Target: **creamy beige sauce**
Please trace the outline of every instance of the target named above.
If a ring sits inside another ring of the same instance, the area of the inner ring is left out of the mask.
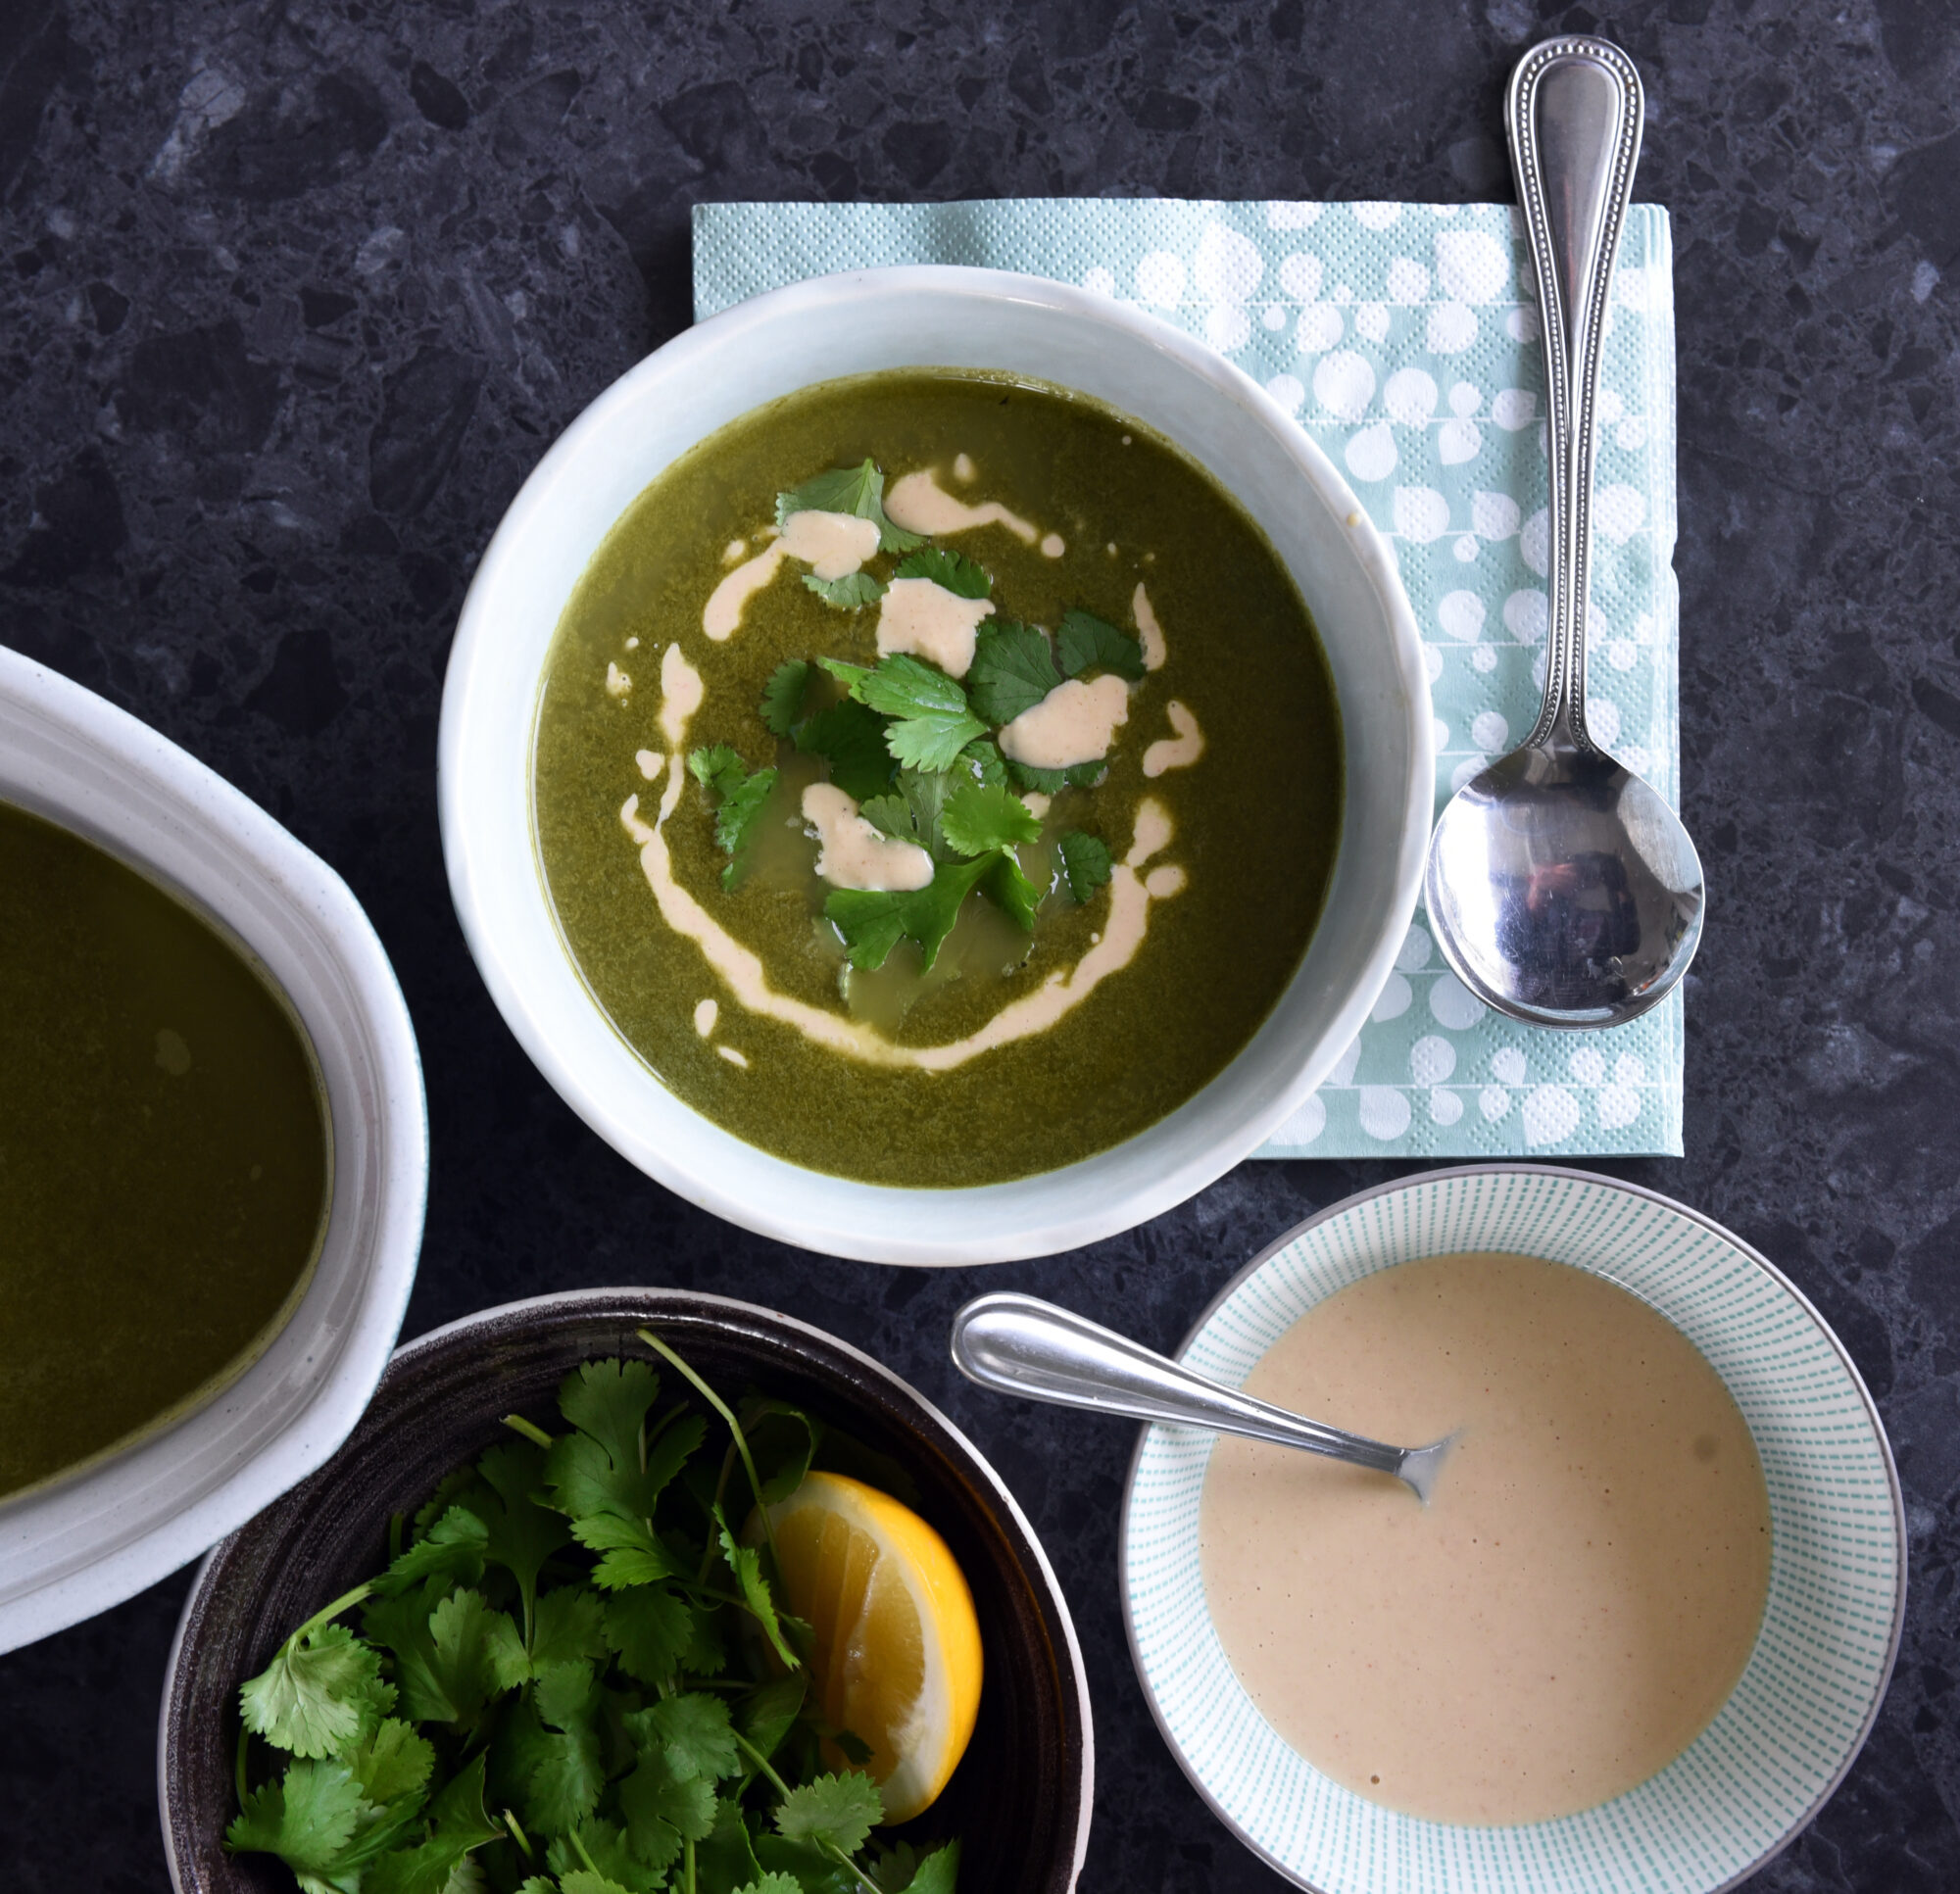
[[[630,692],[632,680],[628,674],[621,670],[615,662],[609,660],[605,684],[608,695],[616,699],[622,698]]]
[[[921,847],[887,836],[859,814],[858,801],[829,782],[811,782],[803,792],[800,808],[805,820],[815,832],[820,845],[814,872],[834,888],[880,892],[912,892],[926,887],[933,878],[934,866],[931,854]]]
[[[990,524],[1001,524],[1026,544],[1033,545],[1042,536],[1038,526],[994,501],[972,506],[940,488],[933,469],[921,469],[899,478],[886,493],[884,503],[887,515],[900,527],[934,538],[971,530]]]
[[[664,764],[665,759],[663,753],[641,748],[635,753],[635,763],[643,778],[650,782],[656,778]]]
[[[762,551],[742,562],[716,585],[703,609],[703,630],[710,638],[722,643],[739,628],[748,600],[771,582],[786,558],[809,563],[816,578],[831,581],[853,574],[879,549],[880,532],[876,522],[856,515],[805,510],[788,515],[781,531]],[[746,542],[730,542],[729,555],[736,555]]]
[[[1397,1481],[1292,1450],[1222,1437],[1213,1451],[1201,1500],[1201,1559],[1207,1606],[1233,1670],[1276,1731],[1313,1765],[1356,1793],[1422,1819],[1464,1823],[1532,1823],[1596,1806],[1642,1783],[1693,1741],[1730,1693],[1753,1647],[1766,1597],[1771,1538],[1766,1487],[1745,1421],[1705,1358],[1657,1312],[1597,1276],[1529,1257],[1481,1255],[1433,1258],[1380,1271],[1327,1298],[1276,1342],[1245,1381],[1247,1392],[1371,1436],[1413,1445],[1462,1431],[1426,1508]]]
[[[1003,728],[999,738],[1001,750],[1009,757],[1031,768],[1061,769],[1105,757],[1112,744],[1115,730],[1128,719],[1129,688],[1123,679],[1109,672],[1091,680],[1067,679]]]
[[[686,774],[680,753],[687,725],[705,698],[705,686],[700,674],[688,661],[677,643],[668,646],[662,656],[661,674],[662,702],[659,717],[660,727],[674,755],[674,770],[668,789],[668,800],[676,798]],[[651,781],[658,772],[658,765],[650,770],[643,760],[639,766],[644,777]]]
[[[1146,669],[1152,672],[1161,667],[1167,656],[1167,646],[1164,634],[1147,593],[1145,585],[1140,581],[1134,591],[1132,603],[1133,617],[1139,630]]]
[[[1181,701],[1171,699],[1166,707],[1167,715],[1175,733],[1172,738],[1159,739],[1147,747],[1142,762],[1142,772],[1148,778],[1156,778],[1170,770],[1191,766],[1202,756],[1205,743],[1196,717]]]
[[[876,643],[880,656],[908,653],[930,661],[955,678],[963,678],[973,663],[979,624],[996,610],[991,599],[963,599],[929,579],[898,578],[891,581],[881,602]]]

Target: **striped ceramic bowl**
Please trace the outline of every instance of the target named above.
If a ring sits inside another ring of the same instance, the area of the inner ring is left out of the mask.
[[[1696,1212],[1638,1188],[1571,1170],[1505,1165],[1434,1172],[1348,1199],[1291,1231],[1236,1278],[1200,1320],[1180,1358],[1202,1373],[1235,1386],[1285,1329],[1325,1296],[1368,1274],[1418,1257],[1466,1251],[1527,1252],[1606,1276],[1647,1301],[1690,1338],[1722,1376],[1750,1427],[1768,1484],[1774,1536],[1768,1604],[1755,1648],[1736,1690],[1698,1739],[1671,1765],[1631,1792],[1577,1816],[1523,1826],[1456,1826],[1403,1817],[1342,1788],[1293,1751],[1265,1721],[1232,1671],[1206,1610],[1199,1554],[1199,1501],[1214,1435],[1160,1426],[1146,1428],[1130,1472],[1119,1559],[1134,1662],[1165,1740],[1201,1794],[1249,1846],[1298,1885],[1331,1894],[1704,1894],[1740,1882],[1797,1834],[1840,1781],[1871,1729],[1897,1652],[1905,1592],[1905,1535],[1897,1479],[1882,1424],[1856,1368],[1813,1307],[1770,1262]]]

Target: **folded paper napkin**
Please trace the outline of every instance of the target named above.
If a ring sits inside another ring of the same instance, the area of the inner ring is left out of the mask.
[[[1439,802],[1534,721],[1544,675],[1546,465],[1543,442],[1544,377],[1535,289],[1516,213],[1505,207],[1355,203],[1012,200],[917,206],[777,204],[701,205],[694,214],[696,316],[805,277],[873,266],[936,262],[1026,271],[1134,302],[1205,338],[1263,386],[1339,466],[1395,549],[1425,645],[1436,721]],[[1525,1028],[1489,1011],[1445,967],[1420,910],[1371,1020],[1313,1097],[1276,1134],[1261,1155],[1453,1157],[1681,1152],[1683,1030],[1680,994],[1641,1020],[1608,1033],[1574,1035]],[[1661,208],[1636,205],[1626,223],[1604,354],[1589,647],[1590,719],[1600,742],[1679,802],[1673,318],[1669,223]]]

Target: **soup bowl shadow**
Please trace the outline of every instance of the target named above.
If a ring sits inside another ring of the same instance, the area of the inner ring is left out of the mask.
[[[176,1894],[291,1894],[291,1876],[268,1856],[228,1856],[221,1841],[235,1803],[239,1685],[260,1671],[295,1625],[385,1565],[390,1515],[418,1508],[444,1475],[508,1435],[501,1419],[514,1411],[556,1426],[555,1395],[562,1379],[585,1360],[622,1354],[652,1358],[634,1332],[650,1326],[723,1391],[754,1383],[811,1412],[896,1466],[886,1484],[913,1486],[907,1500],[944,1537],[970,1584],[982,1633],[984,1679],[977,1724],[966,1753],[939,1801],[901,1838],[962,1837],[961,1884],[1000,1894],[1069,1894],[1082,1866],[1093,1799],[1094,1742],[1085,1673],[1066,1602],[1029,1524],[990,1464],[918,1391],[864,1353],[789,1316],[726,1298],[678,1290],[623,1288],[570,1292],[509,1304],[466,1318],[404,1345],[395,1355],[359,1429],[325,1467],[210,1553],[185,1605],[167,1674],[159,1732],[159,1796],[168,1861]]]
[[[1260,387],[1204,344],[1143,312],[1054,282],[998,271],[931,266],[848,272],[770,292],[703,322],[654,353],[600,397],[552,448],[506,513],[465,601],[445,685],[439,747],[439,807],[452,898],[478,969],[512,1032],[564,1100],[621,1154],[673,1190],[731,1222],[806,1248],[879,1262],[961,1265],[1057,1253],[1132,1227],[1180,1203],[1255,1149],[1330,1072],[1379,998],[1413,915],[1435,799],[1434,735],[1423,651],[1391,550],[1333,464]],[[1320,632],[1344,727],[1345,798],[1337,859],[1319,921],[1300,965],[1254,1035],[1218,1076],[1161,1120],[1111,1148],[1053,1171],[985,1187],[925,1190],[868,1184],[803,1168],[748,1144],[679,1100],[612,1026],[564,946],[538,856],[532,785],[540,695],[555,631],[587,562],[631,503],[675,459],[737,417],[805,387],[855,375],[920,366],[1004,371],[1082,393],[1141,422],[1203,468],[1251,516],[1293,577]]]
[[[1374,1272],[1427,1256],[1490,1251],[1542,1257],[1612,1280],[1679,1328],[1720,1376],[1751,1431],[1770,1498],[1772,1545],[1768,1601],[1752,1653],[1728,1700],[1685,1752],[1643,1783],[1600,1806],[1549,1821],[1479,1827],[1419,1820],[1367,1801],[1316,1770],[1278,1736],[1234,1672],[1206,1607],[1200,1554],[1200,1505],[1213,1435],[1151,1425],[1142,1432],[1125,1489],[1118,1569],[1134,1664],[1161,1734],[1199,1792],[1240,1840],[1295,1884],[1321,1894],[1379,1894],[1407,1887],[1438,1894],[1713,1894],[1746,1880],[1803,1829],[1843,1778],[1871,1731],[1896,1658],[1906,1596],[1906,1543],[1900,1488],[1883,1424],[1854,1364],[1817,1311],[1769,1260],[1697,1212],[1635,1186],[1565,1168],[1495,1164],[1426,1173],[1343,1200],[1281,1237],[1227,1286],[1195,1326],[1178,1358],[1206,1376],[1237,1386],[1280,1336],[1319,1301]]]
[[[368,919],[341,878],[240,792],[176,745],[106,700],[14,652],[0,647],[0,798],[85,839],[179,900],[258,969],[292,1010],[315,1058],[330,1143],[330,1195],[316,1256],[297,1300],[239,1357],[171,1410],[81,1465],[0,1502],[0,1652],[35,1640],[122,1601],[189,1562],[322,1462],[354,1426],[392,1350],[414,1283],[422,1230],[428,1164],[426,1116],[416,1038],[394,972]]]

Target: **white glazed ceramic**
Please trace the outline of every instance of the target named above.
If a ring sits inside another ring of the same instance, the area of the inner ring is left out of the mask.
[[[1229,1665],[1206,1610],[1199,1555],[1199,1502],[1214,1435],[1153,1426],[1143,1431],[1126,1490],[1119,1566],[1135,1666],[1165,1740],[1200,1793],[1246,1844],[1298,1885],[1330,1894],[1711,1894],[1743,1881],[1805,1826],[1844,1775],[1872,1728],[1896,1654],[1905,1602],[1906,1545],[1899,1486],[1883,1426],[1855,1367],[1815,1309],[1769,1261],[1702,1216],[1653,1193],[1601,1177],[1550,1167],[1488,1166],[1429,1173],[1346,1200],[1289,1233],[1231,1283],[1198,1323],[1179,1359],[1234,1386],[1287,1328],[1326,1295],[1375,1271],[1419,1257],[1474,1250],[1534,1254],[1608,1277],[1648,1302],[1687,1335],[1719,1372],[1749,1424],[1770,1491],[1773,1542],[1769,1597],[1756,1647],[1731,1698],[1690,1749],[1645,1783],[1602,1806],[1560,1821],[1514,1826],[1456,1826],[1396,1815],[1339,1786],[1291,1750],[1260,1715]]]
[[[86,837],[216,920],[253,953],[291,1001],[312,1043],[328,1097],[333,1166],[329,1227],[299,1308],[246,1371],[190,1413],[66,1477],[0,1503],[0,1651],[17,1648],[122,1601],[201,1554],[323,1462],[354,1427],[385,1366],[408,1301],[419,1248],[427,1179],[427,1132],[419,1064],[410,1018],[389,962],[364,912],[339,877],[234,788],[161,735],[109,703],[13,652],[0,647],[0,797]]]
[[[658,351],[604,393],[555,445],[512,505],[481,563],[463,610],[446,682],[439,753],[439,809],[452,894],[477,966],[507,1022],[545,1076],[600,1135],[646,1173],[723,1218],[808,1248],[877,1261],[953,1265],[1054,1253],[1137,1224],[1178,1203],[1250,1152],[1314,1089],[1354,1037],[1385,983],[1413,912],[1435,792],[1431,710],[1418,635],[1389,551],[1329,461],[1250,378],[1199,342],[1131,308],[1041,279],[988,270],[923,267],[843,273],[771,292],[706,321]],[[1287,561],[1318,624],[1335,678],[1347,740],[1346,814],[1335,877],[1306,959],[1270,1018],[1225,1073],[1169,1117],[1117,1147],[1058,1171],[999,1186],[931,1192],[866,1185],[804,1170],[744,1143],[666,1093],[591,997],[563,944],[537,863],[531,793],[535,722],[547,651],[571,590],[602,539],[641,490],[677,455],[749,410],[814,382],[904,365],[958,365],[1029,374],[1087,393],[1143,421],[1191,454],[1236,495]]]

